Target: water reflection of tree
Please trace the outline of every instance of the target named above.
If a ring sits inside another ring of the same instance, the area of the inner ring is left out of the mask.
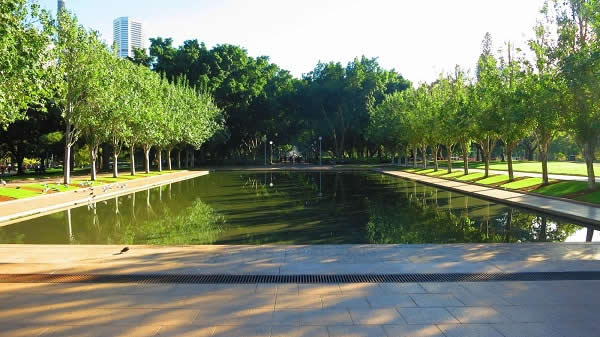
[[[217,239],[219,234],[223,232],[225,223],[225,218],[209,206],[200,200],[196,200],[192,206],[180,212],[173,213],[168,210],[155,220],[140,223],[136,226],[130,226],[124,236],[129,243],[160,244],[213,244]]]
[[[467,205],[468,199],[464,199],[464,203],[452,205],[452,193],[446,192],[446,199],[440,199],[440,195],[430,188],[421,186],[417,190],[417,184],[406,182],[396,185],[396,190],[402,193],[384,194],[371,196],[368,206],[369,210],[369,220],[367,224],[368,241],[372,243],[443,243],[466,242],[520,242],[543,241],[563,241],[575,232],[578,226],[570,224],[562,224],[548,218],[513,208],[507,207],[490,212],[490,202],[478,207],[483,215],[475,216],[471,206]]]

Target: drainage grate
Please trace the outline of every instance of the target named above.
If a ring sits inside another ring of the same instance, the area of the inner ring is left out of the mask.
[[[474,282],[497,281],[548,281],[571,280],[600,280],[600,272],[578,271],[580,272],[541,272],[519,273],[460,273],[438,274],[360,274],[338,275],[217,275],[137,274],[110,275],[104,274],[0,274],[0,283],[134,283],[157,284],[241,284],[266,283],[300,283],[304,284],[311,283],[315,284],[338,283],[399,283],[422,282]]]

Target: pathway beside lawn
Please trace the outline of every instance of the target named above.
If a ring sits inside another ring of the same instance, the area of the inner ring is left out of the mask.
[[[155,187],[161,185],[192,178],[208,174],[208,171],[175,171],[175,172],[157,175],[151,175],[147,177],[134,179],[127,179],[124,175],[123,179],[112,182],[107,180],[105,185],[82,188],[68,189],[64,192],[34,196],[27,198],[8,201],[0,202],[0,225],[5,224],[11,220],[31,216],[38,216],[42,214],[92,202],[96,202],[124,194]]]
[[[494,200],[500,202],[543,212],[574,220],[586,224],[600,225],[600,207],[576,203],[517,192],[505,190],[484,186],[465,183],[455,180],[450,180],[397,170],[379,169],[376,171],[386,174],[416,181],[459,192]],[[492,179],[495,177],[491,177],[487,179]]]

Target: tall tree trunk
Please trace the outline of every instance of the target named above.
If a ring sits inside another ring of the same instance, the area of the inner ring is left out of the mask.
[[[118,154],[114,149],[113,151],[113,178],[117,178],[118,176]]]
[[[130,145],[130,174],[133,176],[135,176],[136,172],[135,165],[135,147],[134,145]]]
[[[64,157],[63,168],[64,173],[64,177],[63,184],[70,184],[70,166],[71,136],[70,138],[71,132],[71,127],[70,122],[68,118],[66,118],[65,121],[66,126],[65,135]]]
[[[413,149],[413,168],[417,169],[417,147],[416,145]]]
[[[489,169],[491,153],[492,153],[496,144],[497,140],[490,137],[487,137],[483,142],[482,147],[483,157],[485,164],[485,172],[484,176],[486,179],[489,175]]]
[[[162,150],[161,148],[157,148],[157,153],[158,167],[158,171],[161,172],[162,172]]]
[[[110,157],[110,145],[107,143],[106,143],[102,145],[102,170],[107,171],[109,171]]]
[[[437,172],[439,168],[438,160],[439,146],[440,145],[436,145],[432,146],[432,153],[434,156],[434,171]]]
[[[505,150],[506,150],[506,155],[508,162],[508,166],[509,180],[510,182],[514,181],[514,173],[513,168],[512,153],[513,151],[512,146],[507,146]]]
[[[586,164],[587,170],[588,185],[588,189],[591,190],[595,188],[595,173],[593,164],[594,160],[595,153],[595,147],[593,141],[589,141],[584,144],[584,156]]]
[[[195,151],[196,150],[192,149],[191,154],[191,168],[195,168]]]
[[[425,169],[427,169],[427,145],[422,145],[422,149],[423,167]]]
[[[182,150],[178,149],[177,153],[178,169],[181,169],[182,168],[181,161],[181,151]]]
[[[542,164],[542,172],[543,184],[545,185],[549,183],[548,170],[548,152],[549,140],[547,141],[540,141],[539,147],[540,157]]]
[[[448,166],[447,171],[448,173],[452,173],[452,163],[451,156],[452,154],[453,144],[446,144],[447,156],[447,164]]]
[[[143,145],[144,156],[145,160],[145,172],[146,174],[150,173],[150,157],[149,157],[151,146],[149,145]]]
[[[96,170],[96,166],[97,152],[98,146],[92,145],[90,145],[90,154],[91,170],[90,175],[91,173],[90,180],[92,181],[96,181],[97,174]]]
[[[461,145],[463,157],[463,166],[464,174],[467,175],[469,174],[468,159],[470,146],[469,145],[467,142],[462,142]]]
[[[171,171],[172,169],[171,152],[172,151],[170,148],[166,150],[167,157],[168,161],[168,170]]]

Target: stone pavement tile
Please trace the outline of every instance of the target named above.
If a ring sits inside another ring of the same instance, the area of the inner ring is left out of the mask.
[[[271,333],[271,326],[216,326],[213,335],[215,337],[270,337]]]
[[[546,311],[546,306],[494,306],[493,308],[508,318],[513,322],[528,323],[532,323],[548,321],[551,318]]]
[[[3,324],[0,328],[0,337],[22,337],[39,336],[45,333],[49,329],[48,326],[40,326],[24,324],[16,322],[11,323],[13,324]]]
[[[426,325],[384,325],[383,328],[387,334],[388,337],[445,337],[441,330],[437,326],[432,324]]]
[[[502,298],[491,293],[485,294],[475,294],[465,291],[462,293],[457,292],[452,295],[466,306],[491,306],[496,305],[507,306],[511,304]]]
[[[321,309],[322,307],[321,297],[317,295],[307,296],[284,294],[278,294],[276,298],[275,308],[276,310],[281,309]]]
[[[403,319],[394,308],[377,308],[375,309],[350,309],[350,314],[354,323],[354,324],[369,325],[375,324],[378,325],[388,324],[399,325],[407,323]]]
[[[97,309],[93,307],[89,308],[83,308],[79,310],[67,312],[57,312],[50,316],[59,325],[77,325],[81,326],[86,325],[110,325],[114,326],[131,325],[137,325],[153,310],[141,309]]]
[[[303,309],[292,309],[288,310],[275,310],[272,314],[272,319],[271,323],[273,326],[277,326],[281,325],[286,326],[300,326],[301,320],[302,315],[309,310]]]
[[[273,326],[272,328],[271,337],[329,337],[326,327],[320,326]]]
[[[598,330],[596,329],[589,330],[585,332],[581,330],[581,326],[576,324],[572,326],[566,326],[565,332],[567,334],[563,334],[558,330],[547,324],[537,323],[502,323],[500,324],[492,324],[503,336],[508,337],[587,337],[598,336]]]
[[[142,326],[136,325],[122,326],[100,325],[87,325],[79,326],[60,325],[51,327],[43,334],[40,336],[49,337],[75,336],[80,337],[149,337],[156,336],[157,332],[161,327],[158,325],[152,325]]]
[[[444,308],[398,308],[399,312],[408,324],[431,324],[454,323],[459,323],[459,321],[453,316]]]
[[[278,285],[276,284],[260,283],[256,285],[255,293],[258,294],[270,294],[274,295],[277,293]]]
[[[343,295],[354,296],[370,296],[387,295],[383,290],[378,284],[374,283],[346,283],[339,285]]]
[[[299,294],[299,285],[297,284],[281,284],[277,285],[277,294],[288,295],[295,295]]]
[[[100,327],[97,329],[99,333],[98,336],[123,337],[150,337],[155,336],[161,327],[157,325],[136,325],[134,326],[110,326]]]
[[[131,295],[141,295],[162,294],[170,292],[175,289],[175,285],[153,284],[130,284],[115,288],[114,289],[114,293],[118,294]]]
[[[346,325],[352,325],[353,322],[348,310],[342,309],[323,309],[319,310],[307,310],[302,313],[300,319],[301,320],[300,324],[303,325]]]
[[[327,327],[330,337],[387,337],[387,335],[381,326],[372,325],[370,326],[331,326]]]
[[[169,303],[169,296],[162,296],[159,298],[153,297],[149,297],[141,302],[149,302],[153,305],[163,307],[174,308],[178,307],[200,309],[210,308],[217,311],[223,311],[232,310],[240,308],[267,308],[274,309],[276,297],[274,294],[254,294],[245,296],[233,296],[216,295],[180,297],[173,297]]]
[[[303,296],[324,295],[342,295],[341,289],[338,284],[299,284],[299,295]]]
[[[370,304],[372,308],[378,308],[407,307],[415,307],[416,305],[415,303],[409,295],[380,295],[378,296],[368,296],[367,299]]]
[[[446,294],[464,293],[467,290],[460,284],[462,283],[446,282],[440,283],[434,282],[428,283],[430,282],[424,282],[419,284],[427,293]]]
[[[273,312],[272,308],[248,309],[242,308],[227,310],[212,310],[209,308],[204,308],[200,312],[193,322],[200,325],[270,325],[272,321]]]
[[[383,283],[379,284],[383,291],[388,294],[407,294],[426,293],[425,289],[418,283]]]
[[[198,309],[156,309],[150,311],[146,313],[140,321],[140,324],[145,325],[175,325],[190,324],[195,321],[200,312]]]
[[[321,296],[322,303],[324,309],[332,308],[349,309],[369,309],[370,307],[369,303],[366,297],[360,296],[348,296],[344,295],[340,296],[336,295],[330,296]]]
[[[472,323],[495,323],[510,322],[509,318],[503,315],[491,307],[448,307],[447,310],[463,324]]]
[[[169,326],[160,326],[155,336],[166,337],[208,337],[212,336],[215,330],[214,326],[185,325],[184,325],[173,325]]]
[[[505,337],[496,330],[492,325],[486,324],[439,324],[438,326],[443,333],[447,337]]]
[[[410,296],[415,302],[419,307],[441,307],[460,306],[464,306],[464,304],[458,300],[453,295],[449,294],[411,294]]]
[[[176,284],[170,293],[170,295],[177,296],[192,296],[199,295],[203,296],[213,294],[216,292],[216,285],[212,284]]]

